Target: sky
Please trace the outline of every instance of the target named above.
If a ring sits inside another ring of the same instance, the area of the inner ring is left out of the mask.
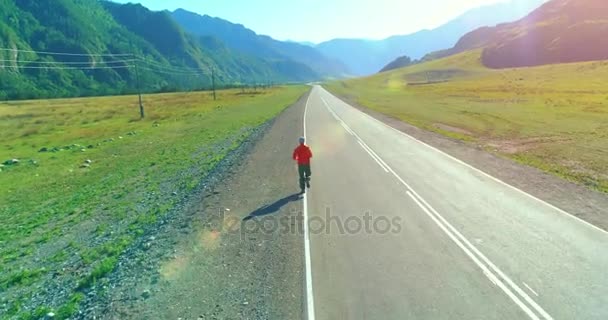
[[[380,39],[399,34],[408,34],[423,29],[436,27],[454,18],[468,10],[486,4],[500,2],[505,0],[307,0],[301,1],[285,0],[115,0],[122,3],[138,2],[153,10],[174,10],[178,8],[225,19],[235,23],[240,23],[260,34],[268,35],[279,40],[310,41],[316,43],[336,38],[353,38]]]

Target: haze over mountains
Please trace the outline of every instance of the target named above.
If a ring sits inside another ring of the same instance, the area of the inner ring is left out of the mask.
[[[341,39],[337,39],[322,43],[315,47],[327,56],[335,58],[344,62],[353,74],[359,76],[372,74],[377,72],[390,62],[397,58],[405,55],[413,59],[419,59],[430,52],[452,47],[462,35],[479,27],[486,26],[493,26],[499,23],[514,21],[524,16],[548,0],[511,0],[509,1],[485,6],[473,9],[450,21],[432,30],[423,30],[407,35],[393,36],[383,40]]]
[[[230,48],[257,57],[274,61],[289,61],[302,64],[311,68],[314,72],[323,77],[328,77],[343,76],[349,73],[344,64],[337,59],[332,59],[328,58],[315,49],[310,46],[290,41],[279,41],[267,36],[258,34],[242,25],[233,23],[222,19],[198,14],[181,9],[178,9],[172,13],[173,18],[188,32],[194,35],[201,36],[211,36],[219,39]]]
[[[453,48],[431,54],[428,58],[438,58],[474,49],[483,48],[481,60],[485,66],[493,68],[504,68],[533,66],[547,64],[564,63],[608,59],[608,1],[602,0],[553,0],[546,3],[525,17],[515,22],[502,24],[495,27],[486,27],[480,28],[463,36]]]
[[[433,30],[423,30],[406,36],[395,36],[379,41],[357,40],[334,40],[317,45],[304,42],[282,41],[258,34],[242,25],[184,10],[154,12],[138,4],[119,4],[107,1],[87,0],[3,0],[0,4],[0,100],[51,97],[120,94],[137,92],[138,83],[135,71],[139,71],[140,85],[144,92],[172,91],[206,88],[211,86],[213,72],[218,86],[278,82],[304,82],[376,73],[389,63],[388,69],[405,66],[420,58],[431,59],[483,47],[482,60],[487,66],[496,68],[603,59],[608,59],[608,26],[605,19],[608,15],[608,0],[553,0],[543,5],[527,17],[517,21],[546,1],[544,0],[515,0],[474,9]],[[505,23],[491,27],[500,21]]]

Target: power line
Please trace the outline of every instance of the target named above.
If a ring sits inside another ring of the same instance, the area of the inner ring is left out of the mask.
[[[190,68],[178,67],[168,66],[155,62],[153,62],[149,60],[140,59],[138,60],[147,64],[151,67],[168,70],[169,71],[179,72],[190,73],[205,73],[206,71],[207,70]]]
[[[110,66],[88,67],[71,67],[49,66],[18,66],[15,68],[22,69],[40,69],[61,70],[85,70],[106,69],[123,69],[135,67],[132,65],[126,65],[124,66]]]
[[[199,75],[207,75],[206,73],[202,72],[186,72],[172,71],[158,70],[145,67],[138,67],[142,70],[145,70],[153,72],[166,74],[181,75],[190,75],[194,76]]]
[[[138,57],[138,59],[129,59],[114,61],[95,62],[98,64],[104,64],[109,65],[130,62],[128,63],[135,62],[138,60],[148,65],[149,68],[142,67],[142,69],[154,72],[169,74],[190,75],[208,75],[209,70],[198,69],[168,66],[157,62],[146,59],[143,59]],[[106,54],[96,53],[82,54],[78,53],[56,52],[29,50],[6,48],[0,48],[0,51],[34,53],[43,55],[60,56],[94,57],[137,57],[133,54],[116,53]],[[53,66],[55,65],[88,65],[93,63],[91,62],[67,62],[23,61],[15,61],[19,63],[27,63],[43,65],[51,65],[49,66],[18,66],[18,68],[25,69],[109,69],[110,67],[83,67],[81,68],[71,67],[63,68]],[[2,59],[0,62],[15,62],[14,60],[10,60]],[[133,67],[134,66],[126,66],[122,68]]]
[[[114,53],[106,54],[94,54],[96,53],[90,54],[69,53],[57,52],[40,51],[30,50],[26,50],[7,48],[0,48],[0,51],[20,52],[29,53],[33,53],[47,55],[71,56],[84,56],[107,57],[131,57],[134,55],[130,54],[112,54]]]
[[[94,61],[82,62],[75,62],[53,61],[42,61],[38,60],[36,61],[10,60],[0,59],[0,62],[11,62],[20,63],[39,64],[62,65],[60,64],[67,65],[81,65],[104,64],[117,64],[122,63],[135,62],[137,59],[120,60],[110,61],[102,61],[98,62]]]

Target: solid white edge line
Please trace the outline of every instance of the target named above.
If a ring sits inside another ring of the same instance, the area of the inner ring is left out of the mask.
[[[387,168],[384,166],[382,164],[370,151],[371,150],[367,149],[365,145],[359,140],[356,141],[359,143],[359,144],[370,156],[384,171],[388,173],[389,172]]]
[[[307,297],[307,320],[314,320],[315,316],[314,299],[312,283],[312,274],[311,255],[310,240],[308,226],[308,216],[307,193],[304,193],[303,200],[304,241],[305,257],[306,299]],[[306,101],[303,119],[303,134],[306,139],[306,119],[309,100],[314,91],[315,87],[312,87]]]
[[[323,88],[323,90],[329,94],[334,98],[347,105],[358,112],[387,127],[402,135],[423,145],[471,169],[495,181],[524,195],[541,203],[586,225],[607,235],[608,231],[601,228],[576,216],[545,201],[499,179],[445,152],[439,149],[413,137],[412,136],[389,125],[360,110],[349,105]]]
[[[420,201],[415,200],[418,205],[422,201],[438,218],[469,247],[491,268],[513,289],[542,315],[546,320],[550,320],[554,319],[528,295],[507,276],[472,244],[457,230],[431,206],[388,165],[383,161],[392,174],[407,188],[410,196],[415,195]],[[503,286],[499,286],[510,298],[513,293],[507,288]],[[368,146],[369,149],[381,160],[383,159],[379,156]],[[484,273],[490,272],[484,264]],[[355,133],[355,136],[364,143],[362,139]],[[429,213],[427,209],[423,207],[424,213]],[[445,232],[445,226],[441,225],[440,226]],[[492,278],[488,277],[492,282],[496,283]],[[432,221],[438,221],[435,217]],[[534,319],[538,319],[534,313]],[[496,277],[492,272],[492,275],[495,279]],[[521,306],[514,300],[518,306]],[[339,121],[343,121],[341,117]],[[466,250],[465,253],[470,251]],[[324,101],[328,107],[327,103]]]
[[[518,306],[533,320],[540,320],[536,314],[526,305],[499,279],[477,258],[466,246],[447,229],[445,225],[438,220],[408,189],[406,192],[409,197],[429,216],[460,249],[464,251],[467,256],[481,269],[483,274],[494,284],[500,288]]]

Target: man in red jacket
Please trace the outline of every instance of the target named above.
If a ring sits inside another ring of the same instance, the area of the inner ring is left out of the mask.
[[[310,188],[310,179],[311,173],[310,164],[310,160],[312,157],[312,153],[310,148],[305,143],[305,138],[301,137],[299,140],[300,145],[294,149],[293,155],[293,159],[297,161],[298,165],[299,178],[299,182],[301,193],[305,193],[305,187]]]

